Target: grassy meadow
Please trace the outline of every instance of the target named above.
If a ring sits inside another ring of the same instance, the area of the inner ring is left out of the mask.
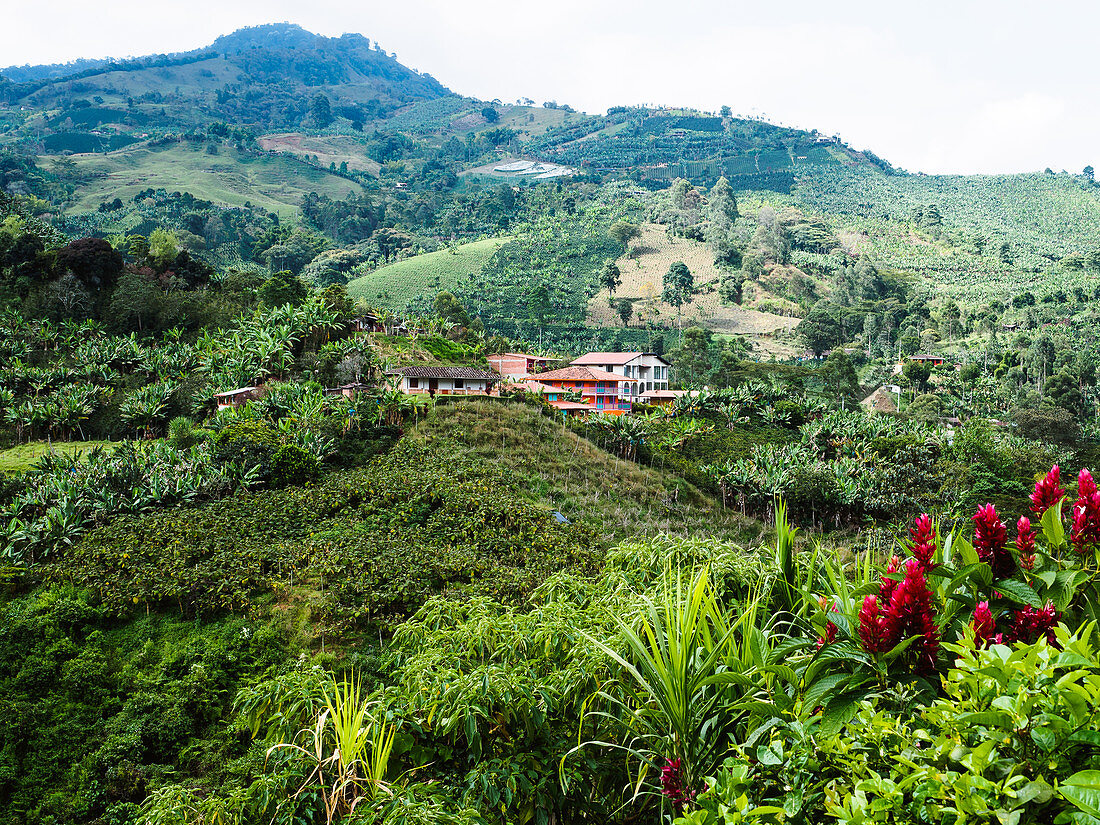
[[[33,441],[0,451],[0,474],[8,474],[29,470],[45,455],[50,454],[61,455],[86,454],[95,448],[113,449],[115,443],[104,441],[56,442]]]
[[[249,202],[287,218],[297,217],[301,198],[312,191],[337,200],[362,190],[358,184],[284,156],[255,156],[221,145],[217,154],[207,154],[201,145],[180,143],[162,147],[136,146],[103,155],[76,155],[72,157],[82,181],[68,207],[69,212],[93,211],[103,202],[119,197],[125,201],[147,188],[186,191],[198,198],[229,206],[243,207]]]

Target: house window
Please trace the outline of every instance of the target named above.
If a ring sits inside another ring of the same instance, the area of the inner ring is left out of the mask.
[[[418,388],[418,378],[409,377],[408,380],[408,385],[410,389],[414,389]]]
[[[464,387],[464,383],[463,379],[457,379],[457,377],[454,381],[454,387],[457,389]]]

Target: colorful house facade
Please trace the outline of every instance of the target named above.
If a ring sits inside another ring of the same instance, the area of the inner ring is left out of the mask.
[[[573,366],[593,367],[621,376],[621,395],[628,401],[636,399],[644,393],[655,391],[667,390],[669,385],[669,362],[662,357],[653,353],[639,352],[590,352],[571,362]]]
[[[571,366],[566,368],[540,373],[537,378],[538,382],[550,388],[546,395],[547,401],[553,406],[558,406],[562,402],[567,401],[566,394],[575,394],[580,396],[584,404],[590,406],[594,411],[612,414],[621,414],[630,410],[631,401],[622,394],[623,377],[604,370],[586,366]]]

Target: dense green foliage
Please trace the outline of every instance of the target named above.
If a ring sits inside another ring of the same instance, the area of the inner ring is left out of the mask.
[[[458,97],[358,34],[326,39],[286,24],[239,31],[190,54],[7,70],[0,87],[0,444],[0,561],[0,818],[21,825],[314,825],[633,823],[1094,823],[1100,821],[1100,658],[1096,640],[1100,498],[1084,473],[1064,504],[1053,464],[1075,471],[1097,459],[1100,192],[1090,173],[968,177],[910,175],[832,138],[721,113],[625,107],[592,117],[555,103],[510,105]],[[564,417],[534,393],[491,398],[402,394],[395,367],[486,366],[487,353],[537,350],[565,362],[587,350],[647,350],[668,358],[675,401],[617,416]],[[1005,526],[994,508],[1035,518]]]

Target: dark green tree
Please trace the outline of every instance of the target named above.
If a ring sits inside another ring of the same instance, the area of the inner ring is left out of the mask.
[[[600,280],[604,287],[608,289],[609,293],[609,298],[621,284],[622,280],[620,270],[616,263],[613,259],[608,259],[604,264],[600,273]]]
[[[438,293],[433,302],[433,310],[438,317],[459,327],[464,328],[470,326],[470,319],[467,310],[453,293],[446,291]]]
[[[818,302],[803,319],[797,327],[797,332],[805,347],[818,357],[825,351],[834,347],[839,343],[841,327],[835,309],[825,302]]]
[[[677,261],[670,265],[663,279],[662,300],[677,309],[677,325],[681,327],[681,313],[683,304],[692,302],[694,288],[694,278],[688,267],[681,261]]]
[[[922,392],[927,389],[931,374],[931,366],[925,362],[910,360],[904,364],[902,372],[903,377],[908,385]]]
[[[635,224],[623,221],[617,221],[611,225],[608,231],[608,236],[626,250],[631,241],[641,236],[641,229]]]
[[[307,285],[299,278],[289,271],[280,271],[271,276],[260,288],[259,295],[261,302],[268,307],[276,307],[286,305],[298,306],[305,300],[309,293]]]
[[[739,216],[738,208],[733,188],[726,177],[722,175],[716,182],[709,192],[707,208],[707,218],[712,221],[723,221],[730,223],[736,221]]]
[[[553,312],[549,289],[546,282],[539,280],[529,290],[527,296],[527,303],[528,317],[542,325]]]
[[[310,114],[315,124],[320,128],[325,128],[333,122],[333,116],[330,102],[325,94],[318,92],[312,99],[310,105]]]
[[[838,400],[851,400],[858,394],[860,387],[855,369],[847,355],[841,348],[835,348],[830,354],[821,367],[819,372],[822,379],[824,392],[829,396]]]
[[[621,298],[616,301],[616,310],[624,326],[629,326],[629,322],[633,315],[633,302],[626,298]]]

